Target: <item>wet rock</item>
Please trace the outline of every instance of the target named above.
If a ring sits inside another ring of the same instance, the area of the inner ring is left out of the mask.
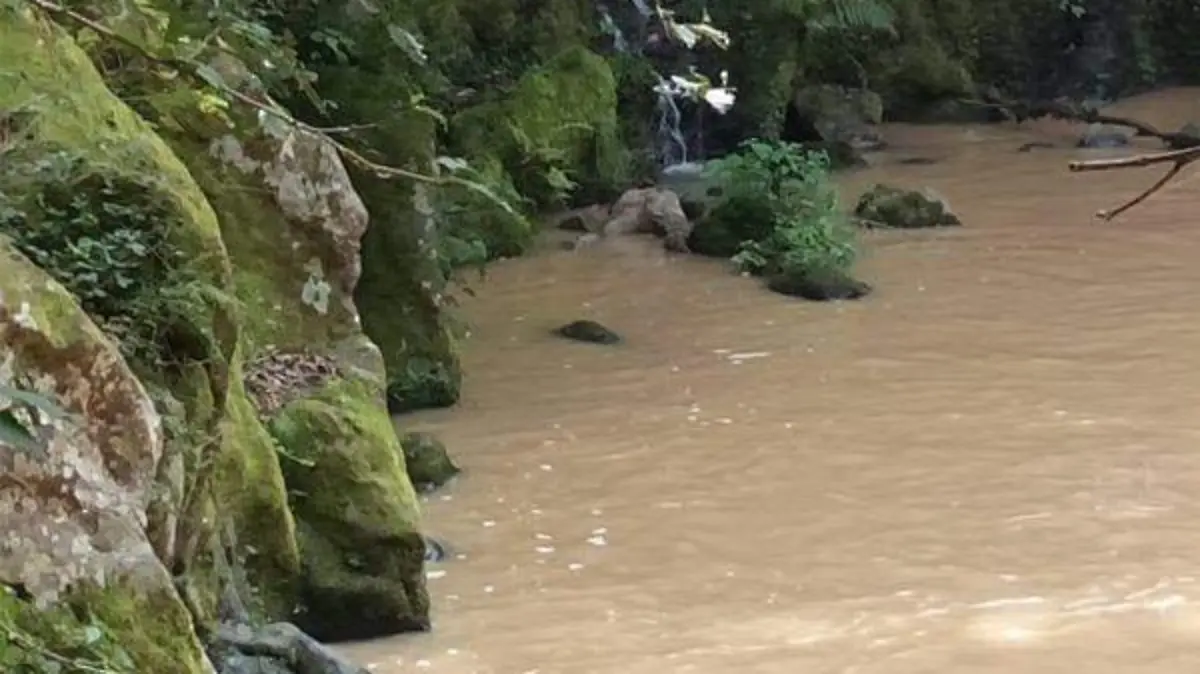
[[[435,563],[445,561],[449,556],[449,551],[447,546],[442,542],[426,535],[425,540],[425,554],[424,559],[426,563]]]
[[[356,640],[429,629],[429,600],[424,584],[423,562],[424,542],[419,531],[419,500],[399,458],[404,450],[390,420],[380,408],[378,381],[371,383],[355,379],[337,379],[313,395],[286,405],[270,422],[270,432],[290,456],[280,463],[289,489],[303,565],[298,609],[291,618],[299,627],[317,639],[331,641]]]
[[[1035,141],[1026,143],[1020,146],[1017,151],[1023,153],[1027,153],[1037,149],[1052,149],[1056,146],[1052,143],[1041,141]]]
[[[213,632],[208,649],[209,656],[219,674],[368,674],[368,670],[345,660],[290,623],[275,623],[259,627],[247,625],[221,625]]]
[[[617,333],[597,322],[589,320],[578,320],[555,329],[555,334],[570,340],[595,344],[612,345],[620,343],[622,339]]]
[[[693,227],[685,213],[679,197],[674,191],[659,187],[633,189],[625,192],[611,208],[609,216],[602,229],[604,236],[627,234],[653,234],[664,237],[664,248],[674,252],[687,252],[687,240]]]
[[[770,290],[782,294],[814,301],[851,300],[867,296],[873,290],[869,284],[855,279],[846,272],[838,270],[822,270],[788,273],[777,273],[768,278],[767,285]]]
[[[587,233],[596,233],[601,231],[605,222],[609,216],[609,209],[607,205],[598,204],[572,210],[566,213],[555,223],[555,227],[560,230]]]
[[[429,433],[411,432],[404,435],[400,440],[405,460],[408,476],[415,488],[421,491],[432,491],[446,484],[461,472],[451,459],[444,444],[435,436]]]
[[[1114,148],[1127,146],[1129,142],[1129,134],[1121,127],[1110,125],[1092,124],[1082,135],[1077,143],[1077,147],[1091,149]]]
[[[906,190],[883,184],[877,184],[861,196],[854,210],[854,214],[863,226],[870,227],[906,229],[957,226],[962,224],[960,219],[949,210],[944,200],[928,191]]]
[[[844,144],[857,153],[881,149],[884,144],[877,126],[882,122],[883,102],[879,95],[865,89],[849,88],[831,85],[815,85],[799,89],[793,100],[793,108],[800,128],[797,133],[803,135],[815,135],[824,142]]]
[[[571,251],[580,251],[594,246],[599,243],[602,239],[601,235],[594,233],[586,233],[560,243],[560,247],[564,250]]]

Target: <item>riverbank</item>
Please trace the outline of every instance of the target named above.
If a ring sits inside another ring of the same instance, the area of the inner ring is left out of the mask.
[[[1196,478],[1194,411],[1200,402],[1192,289],[1200,280],[1200,233],[1188,216],[1200,202],[1193,178],[1179,181],[1117,222],[1101,225],[1091,215],[1140,191],[1159,174],[1151,171],[1069,174],[1067,160],[1103,153],[1073,149],[1079,126],[1043,122],[1021,132],[1005,127],[888,127],[892,147],[879,168],[845,176],[844,200],[878,179],[939,190],[965,219],[963,229],[867,235],[862,273],[881,290],[863,302],[823,305],[791,301],[732,274],[718,261],[665,256],[649,239],[573,253],[554,252],[499,264],[463,309],[474,331],[463,351],[468,380],[460,407],[403,418],[404,425],[438,431],[466,470],[461,481],[425,505],[427,526],[466,556],[439,566],[431,579],[435,632],[343,648],[376,671],[597,673],[840,671],[915,673],[973,665],[976,672],[1053,671],[1059,665],[1106,673],[1142,671],[1152,661],[1169,674],[1193,671],[1199,591],[1193,580],[1199,509],[1188,495]],[[1126,101],[1123,110],[1171,129],[1200,116],[1194,91],[1182,89]],[[614,349],[566,343],[545,330],[579,316],[595,318],[622,332],[628,342]],[[1022,143],[1056,142],[1061,148],[1019,154]],[[916,154],[939,159],[932,165],[899,164]]]

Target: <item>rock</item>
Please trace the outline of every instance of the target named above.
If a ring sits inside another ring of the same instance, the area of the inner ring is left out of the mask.
[[[609,217],[609,206],[598,204],[572,210],[562,216],[555,225],[559,230],[587,233],[597,233],[601,231],[605,222]]]
[[[793,100],[793,106],[800,125],[806,128],[800,133],[808,137],[814,131],[817,138],[829,143],[844,144],[856,154],[880,149],[885,145],[876,125],[882,123],[883,109],[882,99],[875,93],[862,89],[848,88],[832,85],[814,85],[799,89]]]
[[[246,625],[221,625],[214,631],[208,650],[219,674],[369,674],[367,669],[348,662],[292,624],[286,623],[275,623],[257,627]]]
[[[594,246],[599,243],[602,239],[601,235],[593,233],[586,233],[578,236],[570,240],[561,242],[560,246],[563,250],[574,251],[584,250]]]
[[[0,409],[11,411],[34,438],[35,449],[20,449],[0,441],[0,519],[4,523],[0,559],[0,613],[18,621],[60,629],[77,624],[69,609],[41,614],[65,599],[88,606],[88,623],[100,626],[127,651],[139,670],[201,674],[210,669],[194,633],[192,621],[146,534],[147,510],[164,446],[162,424],[149,395],[110,340],[95,325],[66,290],[0,239],[0,385],[33,392],[61,407],[69,416],[57,418],[0,395]],[[3,586],[20,587],[21,594],[10,593]]]
[[[693,227],[684,212],[683,207],[677,194],[665,188],[653,187],[627,190],[611,208],[609,218],[601,230],[605,236],[629,234],[655,234],[664,237],[664,247],[673,252],[687,252],[687,241]]]
[[[449,554],[447,546],[439,540],[426,536],[425,539],[425,553],[424,560],[428,563],[435,563],[444,561],[448,558]]]
[[[911,157],[905,157],[898,160],[897,163],[901,165],[910,165],[915,166],[932,165],[938,163],[938,160],[933,158],[920,156],[915,156]]]
[[[372,638],[407,631],[421,631],[429,628],[429,603],[423,576],[424,541],[419,531],[419,510],[415,491],[405,471],[403,450],[392,426],[370,389],[379,385],[347,378],[333,381],[321,392],[285,406],[269,425],[272,433],[293,458],[283,462],[284,477],[291,493],[303,563],[300,605],[294,620],[299,627],[319,640],[338,641]]]
[[[1077,147],[1093,149],[1125,147],[1129,142],[1129,134],[1121,127],[1112,125],[1092,124],[1081,136],[1077,143]]]
[[[836,270],[810,271],[802,273],[777,273],[768,278],[767,284],[769,289],[778,293],[814,301],[849,300],[858,299],[866,296],[873,290],[869,284],[855,279],[845,272]]]
[[[400,440],[403,451],[407,473],[414,487],[420,491],[431,491],[444,485],[461,472],[451,459],[443,443],[435,436],[429,433],[411,432],[404,435]]]
[[[906,190],[883,184],[877,184],[861,196],[854,210],[854,214],[864,226],[871,227],[906,229],[955,226],[961,225],[960,219],[949,210],[944,200],[928,192]]]
[[[597,322],[589,320],[578,320],[560,327],[554,330],[555,334],[571,340],[596,344],[610,345],[619,344],[623,340],[618,334]]]
[[[1036,149],[1052,149],[1056,146],[1052,143],[1041,141],[1035,141],[1026,143],[1020,146],[1017,151],[1023,153],[1031,152]]]

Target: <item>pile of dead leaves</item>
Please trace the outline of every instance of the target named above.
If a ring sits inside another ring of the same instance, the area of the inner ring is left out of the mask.
[[[339,369],[333,359],[324,355],[301,351],[282,351],[272,347],[245,365],[245,381],[247,391],[261,418],[269,419],[290,402],[309,395],[318,390],[332,378],[340,375]]]

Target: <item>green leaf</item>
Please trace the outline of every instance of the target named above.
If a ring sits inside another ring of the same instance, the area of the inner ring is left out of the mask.
[[[195,71],[196,75],[213,87],[219,89],[224,89],[228,88],[220,74],[216,70],[209,66],[204,64],[198,64]]]
[[[55,420],[62,420],[68,416],[65,410],[48,398],[40,394],[11,387],[0,383],[0,398],[6,398],[15,402],[31,406],[40,410],[48,416]]]

